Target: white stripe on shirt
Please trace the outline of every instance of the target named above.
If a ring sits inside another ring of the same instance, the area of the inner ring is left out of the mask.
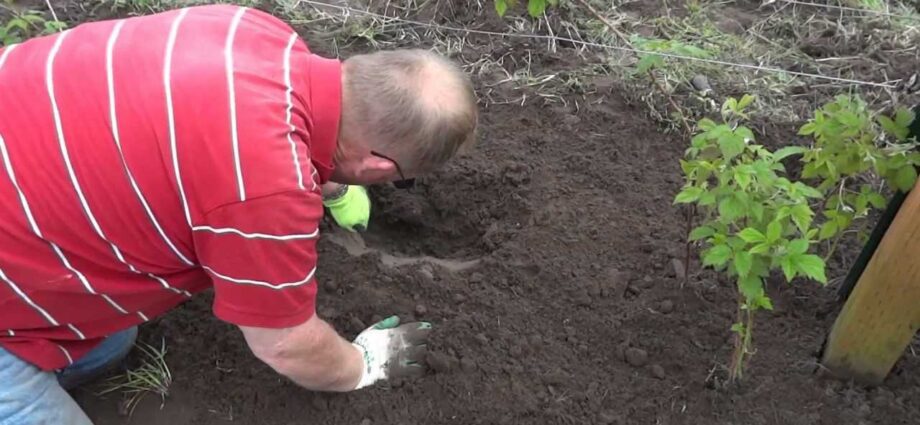
[[[233,45],[236,32],[242,18],[248,8],[241,7],[234,16],[227,36],[224,53],[229,96],[230,120],[232,145],[239,192],[240,201],[246,201],[246,193],[242,173],[239,146],[237,123],[237,118],[233,61]]]
[[[110,120],[113,138],[120,156],[123,167],[136,196],[141,204],[146,213],[148,218],[158,233],[160,237],[168,246],[175,255],[186,265],[192,266],[195,264],[184,256],[172,241],[166,236],[165,232],[156,219],[146,199],[141,192],[136,180],[128,167],[120,141],[119,128],[116,111],[116,100],[114,84],[113,57],[114,46],[117,39],[125,22],[123,19],[116,23],[107,43],[106,54],[106,68],[110,113]]]
[[[255,280],[235,278],[230,277],[217,272],[211,268],[203,265],[202,268],[203,268],[211,273],[224,280],[240,284],[244,284],[267,287],[273,289],[281,289],[303,285],[308,283],[312,280],[316,270],[316,266],[308,273],[306,277],[298,281],[275,284],[268,282]]]
[[[10,53],[18,46],[18,44],[14,44],[6,47],[2,55],[0,55],[0,68],[3,68],[2,67]]]
[[[217,234],[223,234],[230,233],[238,235],[248,239],[264,239],[284,241],[288,240],[305,239],[314,239],[320,234],[318,229],[311,233],[307,234],[276,235],[260,233],[249,233],[233,228],[216,228],[209,226],[196,226],[192,228],[195,231],[205,231]]]
[[[172,23],[168,37],[165,55],[163,76],[166,101],[168,125],[172,158],[175,176],[187,224],[191,227],[192,223],[189,208],[185,193],[180,171],[177,148],[175,121],[171,85],[171,69],[173,52],[176,40],[177,31],[181,22],[188,12],[188,9],[183,9],[178,12],[176,19]]]
[[[60,345],[56,344],[59,349],[60,349],[67,359],[68,363],[68,365],[72,365],[74,362],[72,357],[67,349]]]
[[[100,239],[107,243],[118,261],[128,267],[130,271],[136,274],[145,274],[150,278],[164,284],[167,289],[171,288],[164,280],[149,273],[143,273],[127,261],[119,247],[107,238],[86,198],[72,163],[64,134],[61,116],[54,89],[54,74],[53,70],[54,60],[66,33],[63,33],[56,41],[48,57],[46,72],[46,82],[51,103],[53,116],[57,132],[57,136],[62,155],[72,186],[78,197],[83,211],[95,232]],[[107,295],[102,295],[111,305],[124,314],[126,311]],[[83,276],[77,270],[72,270],[76,274]],[[84,284],[90,289],[88,282]]]
[[[300,164],[295,143],[292,136],[295,131],[295,128],[292,123],[292,111],[293,107],[292,94],[293,90],[291,76],[291,55],[293,47],[298,37],[297,33],[293,33],[290,37],[288,44],[284,52],[284,73],[285,83],[287,87],[286,94],[286,122],[289,127],[287,134],[287,139],[290,144],[298,183],[300,189],[305,190],[303,179],[303,175]]]
[[[19,288],[18,285],[8,278],[4,272],[0,269],[0,278],[27,304],[40,314],[53,326],[59,326],[59,324],[48,312],[38,305]]]
[[[86,339],[83,333],[77,328],[72,324],[68,324],[67,326],[76,334],[79,339],[84,340]]]
[[[29,223],[32,231],[35,236],[49,244],[50,246],[64,266],[72,273],[76,275],[87,291],[92,294],[97,294],[84,275],[80,272],[72,267],[60,248],[55,243],[45,240],[43,235],[32,214],[30,205],[23,192],[16,178],[7,148],[4,139],[0,135],[0,152],[9,178],[17,192],[21,205]],[[110,299],[104,296],[109,303],[120,312],[124,312],[124,310]]]

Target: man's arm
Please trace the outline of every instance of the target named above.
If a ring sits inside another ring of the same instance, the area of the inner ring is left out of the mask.
[[[354,390],[361,379],[364,362],[361,351],[341,337],[328,323],[315,315],[303,324],[288,328],[276,329],[240,326],[250,348],[257,357],[278,372],[301,386],[311,390],[341,392]]]
[[[314,315],[307,322],[291,328],[275,329],[241,326],[246,341],[256,356],[277,371],[305,388],[317,391],[346,392],[366,387],[382,380],[422,376],[426,371],[427,341],[432,326],[425,322],[401,324],[399,318],[395,316],[382,320],[364,331],[350,344],[341,338],[330,325]]]

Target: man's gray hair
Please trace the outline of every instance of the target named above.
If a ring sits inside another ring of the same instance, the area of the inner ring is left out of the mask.
[[[401,166],[408,170],[427,171],[446,162],[459,151],[475,143],[478,114],[476,96],[469,76],[451,61],[435,53],[424,50],[409,49],[403,50],[383,51],[351,57],[345,60],[345,85],[343,89],[343,106],[342,129],[349,137],[362,138],[361,142],[399,160]]]

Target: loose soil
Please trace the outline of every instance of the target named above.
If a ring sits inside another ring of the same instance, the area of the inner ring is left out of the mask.
[[[678,163],[687,141],[661,134],[640,106],[628,103],[612,81],[592,81],[593,94],[571,93],[566,106],[536,102],[483,105],[480,146],[473,152],[423,180],[411,192],[373,186],[374,212],[369,232],[356,239],[325,223],[320,252],[318,312],[349,338],[382,317],[396,313],[406,320],[427,320],[435,325],[430,345],[432,373],[421,379],[347,394],[314,394],[291,384],[253,357],[236,328],[212,318],[209,292],[141,328],[141,339],[152,343],[165,338],[174,381],[165,403],[150,394],[130,417],[123,415],[119,396],[93,396],[94,386],[75,391],[75,396],[98,424],[468,424],[920,424],[920,359],[909,352],[881,388],[866,389],[822,376],[816,360],[838,308],[833,290],[805,282],[794,285],[770,284],[776,310],[760,315],[755,332],[756,353],[741,384],[726,383],[726,367],[732,348],[730,328],[735,311],[735,288],[691,262],[691,282],[683,286],[685,218],[670,202],[682,183]],[[532,56],[535,70],[579,65],[563,46],[557,53]],[[522,45],[512,43],[497,50],[466,53],[499,55]],[[509,96],[521,96],[519,89],[497,87]],[[842,276],[847,270],[840,264],[831,275]]]

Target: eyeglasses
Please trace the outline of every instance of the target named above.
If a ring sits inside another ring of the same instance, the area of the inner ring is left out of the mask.
[[[408,189],[414,187],[415,182],[414,178],[410,179],[406,179],[404,175],[398,162],[393,159],[392,158],[372,150],[370,154],[388,160],[394,164],[401,179],[396,181],[392,182],[395,187],[399,189]]]

